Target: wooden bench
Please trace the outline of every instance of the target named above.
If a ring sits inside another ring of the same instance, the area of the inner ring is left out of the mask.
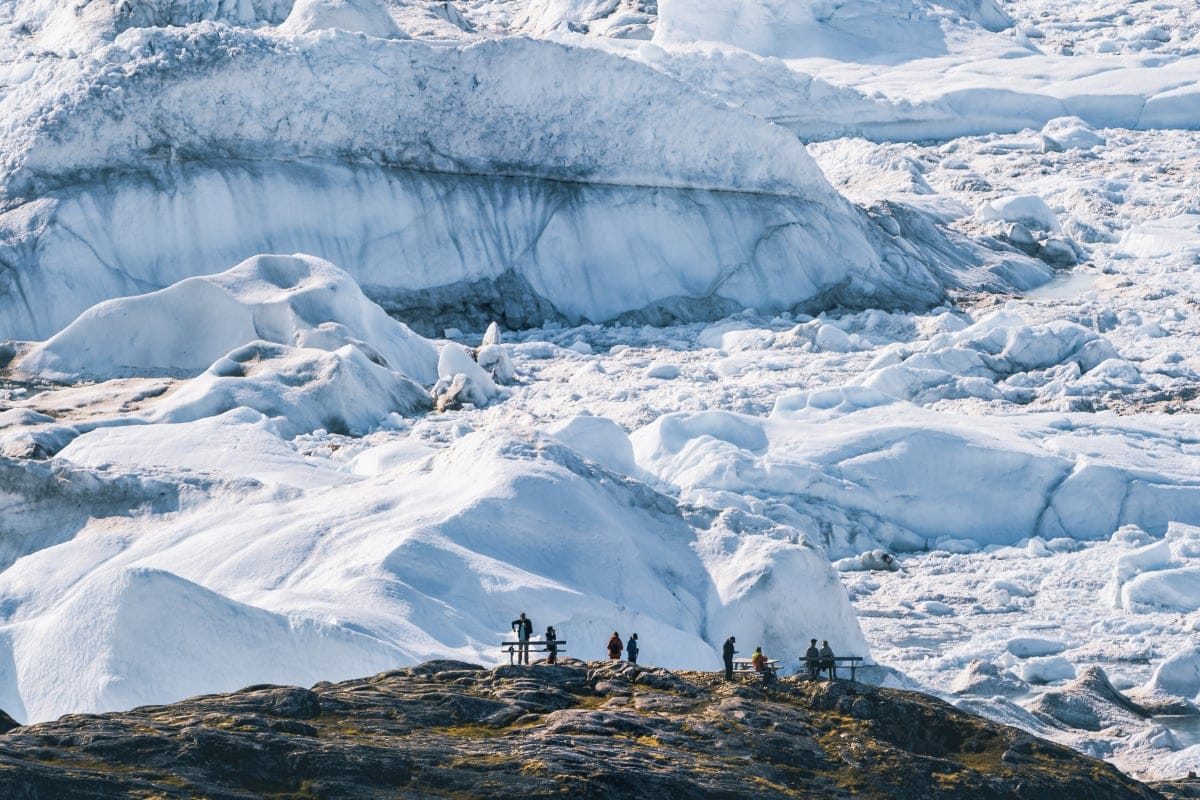
[[[544,641],[531,640],[527,642],[511,641],[505,641],[501,643],[502,652],[507,652],[510,658],[510,665],[515,664],[515,659],[519,655],[521,646],[528,644],[528,653],[550,653],[549,643]],[[562,654],[566,651],[566,640],[555,640],[554,644],[556,656]]]
[[[835,672],[838,665],[848,665],[850,670],[850,678],[853,682],[856,678],[856,670],[865,657],[857,656],[834,656],[832,660],[835,662]],[[808,660],[802,655],[800,658],[801,672],[808,675],[809,667]]]

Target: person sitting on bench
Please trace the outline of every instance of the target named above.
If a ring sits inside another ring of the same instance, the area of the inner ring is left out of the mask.
[[[774,672],[768,664],[768,660],[759,646],[755,650],[752,656],[751,663],[755,672],[759,673],[763,682],[768,684],[773,682],[775,677]]]
[[[817,680],[821,667],[820,653],[817,647],[817,641],[815,638],[810,641],[810,646],[805,653],[805,664],[808,674],[810,680]]]
[[[828,670],[829,677],[832,681],[836,679],[836,663],[834,653],[826,640],[823,640],[819,653],[821,659],[820,664],[821,668]]]

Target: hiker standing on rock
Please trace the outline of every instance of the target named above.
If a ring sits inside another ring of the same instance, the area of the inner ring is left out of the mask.
[[[633,664],[636,664],[639,650],[638,638],[637,633],[633,633],[627,642],[625,647],[628,661]]]
[[[522,611],[517,619],[512,621],[511,626],[512,630],[516,631],[518,639],[518,644],[517,663],[529,665],[529,643],[533,629],[533,623]]]
[[[728,682],[733,680],[733,657],[736,652],[735,647],[735,637],[730,635],[724,643],[722,653],[725,671],[725,678]]]
[[[623,647],[622,640],[618,632],[614,632],[607,645],[608,653],[610,659],[615,661],[620,660]]]
[[[557,646],[557,637],[556,632],[553,626],[548,626],[545,633],[545,638],[547,653],[546,663],[551,664],[556,663],[558,649]]]

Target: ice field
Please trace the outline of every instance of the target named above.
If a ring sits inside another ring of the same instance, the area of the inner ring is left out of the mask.
[[[648,664],[715,669],[728,634],[795,667],[810,637],[875,663],[870,679],[936,693],[964,707],[1111,760],[1137,777],[1178,777],[1200,766],[1200,256],[1200,9],[1184,2],[1063,4],[1038,2],[631,1],[133,0],[17,0],[0,10],[0,709],[26,722],[260,684],[339,680],[440,656],[492,664],[517,612],[557,629],[573,657],[600,658],[610,631],[637,632]]]

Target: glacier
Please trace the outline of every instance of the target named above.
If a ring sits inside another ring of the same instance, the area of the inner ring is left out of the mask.
[[[1175,776],[1200,765],[1185,725],[1162,718],[1083,731],[1046,718],[1040,697],[1100,665],[1118,690],[1168,708],[1195,710],[1200,494],[1194,424],[1200,381],[1196,264],[1200,200],[1194,4],[925,2],[554,0],[473,3],[375,0],[16,0],[0,10],[0,707],[25,721],[160,701],[263,681],[313,683],[445,656],[498,664],[509,621],[521,610],[569,639],[568,656],[597,659],[611,630],[637,631],[649,664],[712,669],[728,634],[795,667],[809,637],[868,657],[870,680],[917,688],[1096,755],[1142,776]]]

